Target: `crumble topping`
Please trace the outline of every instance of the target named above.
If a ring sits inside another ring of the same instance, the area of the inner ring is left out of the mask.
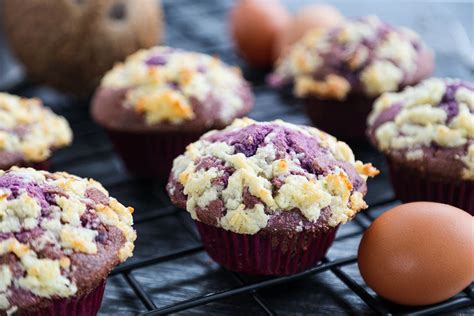
[[[375,101],[374,108],[368,119],[369,129],[375,137],[376,143],[379,149],[385,152],[396,150],[406,150],[406,157],[410,160],[420,160],[424,158],[423,147],[436,146],[443,148],[452,148],[465,147],[464,154],[453,157],[464,162],[465,166],[463,177],[467,179],[474,179],[474,149],[472,149],[474,145],[474,84],[453,79],[430,78],[413,87],[409,87],[398,93],[385,93]]]
[[[424,45],[417,35],[411,30],[401,27],[395,27],[382,22],[375,15],[357,19],[347,20],[340,25],[326,31],[318,30],[310,31],[290,49],[289,53],[277,62],[276,69],[270,77],[270,82],[277,86],[283,83],[294,82],[294,94],[299,97],[316,96],[325,99],[331,99],[344,100],[351,91],[361,88],[364,93],[370,97],[377,96],[384,92],[398,90],[404,79],[413,75],[417,70],[417,64],[418,52]],[[340,77],[335,85],[334,76]],[[330,89],[321,87],[332,87]]]
[[[379,171],[370,165],[356,161],[351,150],[345,143],[338,141],[333,137],[314,128],[295,125],[281,121],[265,122],[258,122],[248,119],[236,119],[232,125],[221,131],[212,131],[206,134],[198,141],[189,145],[185,153],[175,159],[167,190],[172,196],[180,190],[186,197],[186,208],[194,220],[200,220],[197,211],[208,208],[217,201],[225,206],[225,214],[217,220],[216,226],[235,232],[245,234],[255,234],[267,225],[272,214],[276,212],[294,212],[298,210],[311,222],[317,221],[323,209],[330,208],[330,216],[327,223],[331,228],[348,221],[359,211],[367,207],[363,199],[367,177],[377,175]],[[254,201],[249,204],[248,195]]]
[[[102,86],[119,89],[124,88],[128,89],[124,106],[129,107],[144,115],[147,124],[151,125],[166,121],[177,124],[193,119],[196,115],[196,102],[200,102],[205,107],[219,106],[215,109],[223,122],[230,122],[245,105],[241,90],[246,84],[238,68],[228,66],[217,58],[204,54],[167,47],[160,46],[145,50],[141,50],[129,56],[124,63],[118,64],[103,77]]]
[[[25,161],[38,162],[46,160],[50,155],[52,149],[67,146],[72,142],[72,132],[66,119],[53,113],[49,108],[45,107],[39,99],[31,99],[23,98],[5,93],[0,93],[0,151],[2,151],[20,154]]]

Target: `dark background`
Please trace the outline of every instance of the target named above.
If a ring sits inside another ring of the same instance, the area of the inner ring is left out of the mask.
[[[383,211],[400,203],[395,200],[387,178],[383,158],[365,144],[353,147],[358,159],[372,162],[382,171],[382,175],[369,182],[368,202],[371,208],[340,229],[337,238],[328,255],[328,260],[348,259],[335,267],[323,263],[322,272],[316,270],[295,280],[283,279],[281,284],[261,289],[254,293],[233,296],[228,290],[255,283],[259,288],[266,279],[247,277],[224,270],[211,260],[201,248],[188,214],[171,206],[161,184],[135,179],[127,174],[105,135],[89,118],[87,98],[79,100],[58,93],[53,90],[30,83],[23,75],[21,69],[2,53],[5,49],[5,44],[0,35],[0,90],[22,95],[41,97],[47,105],[68,118],[74,131],[75,141],[72,147],[56,153],[52,160],[52,170],[63,170],[85,177],[92,177],[103,183],[110,193],[124,203],[135,207],[136,228],[138,232],[135,255],[127,264],[131,264],[152,258],[153,264],[122,274],[117,273],[109,278],[101,314],[137,314],[153,308],[163,308],[177,303],[175,311],[188,307],[181,302],[215,293],[224,293],[225,299],[217,300],[211,295],[210,303],[183,310],[181,314],[256,314],[370,314],[375,312],[359,295],[376,306],[378,313],[405,313],[430,311],[422,309],[405,309],[378,299],[362,280],[354,261],[361,234],[370,222]],[[374,14],[391,23],[410,27],[417,31],[436,52],[436,75],[455,77],[474,81],[474,2],[392,1],[327,1],[337,6],[347,16]],[[293,123],[309,124],[297,101],[283,97],[263,83],[265,71],[250,69],[236,54],[229,37],[226,17],[233,0],[168,0],[163,2],[166,24],[165,44],[220,56],[226,62],[241,66],[247,79],[253,83],[257,104],[249,116],[258,120],[281,118]],[[448,313],[453,315],[474,314],[472,288],[467,290],[442,306],[455,308]],[[312,1],[292,1],[282,1],[293,10]],[[139,300],[140,289],[145,300]],[[356,295],[348,286],[358,290]],[[138,284],[135,292],[131,287]]]

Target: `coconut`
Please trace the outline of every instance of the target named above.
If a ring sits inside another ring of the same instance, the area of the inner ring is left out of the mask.
[[[89,94],[98,84],[103,74],[117,62],[124,60],[126,56],[141,48],[146,48],[156,45],[161,39],[163,26],[161,4],[155,0],[126,1],[126,0],[30,0],[26,1],[3,1],[3,18],[5,31],[10,47],[18,59],[24,66],[30,80],[47,84],[63,91],[78,94]]]

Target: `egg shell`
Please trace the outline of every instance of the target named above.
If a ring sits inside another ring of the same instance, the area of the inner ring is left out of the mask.
[[[366,231],[359,246],[358,261],[360,272],[366,283],[379,295],[396,303],[407,305],[426,305],[441,302],[457,294],[474,281],[474,217],[459,209],[448,205],[430,202],[415,202],[398,206],[386,212],[376,219]]]
[[[286,9],[276,0],[240,0],[232,10],[230,16],[230,26],[233,39],[240,54],[250,65],[257,67],[267,67],[272,65],[273,59],[273,48],[276,37],[281,31],[287,27],[290,21],[290,16]]]
[[[291,20],[287,28],[278,33],[273,49],[274,58],[275,60],[279,57],[285,54],[290,46],[304,36],[304,34],[310,30],[318,28],[323,29],[332,28],[344,20],[344,16],[333,6],[325,4],[316,4],[303,7],[297,12]]]

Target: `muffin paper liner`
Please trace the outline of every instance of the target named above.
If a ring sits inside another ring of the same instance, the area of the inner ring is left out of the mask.
[[[22,162],[6,167],[2,170],[7,170],[15,166],[19,167],[28,168],[32,168],[37,170],[41,170],[48,171],[50,168],[50,161],[48,160],[43,160],[45,161],[35,162]]]
[[[465,180],[453,181],[427,177],[414,170],[405,168],[388,159],[387,161],[389,166],[391,182],[396,195],[402,202],[425,201],[432,201],[451,205],[460,208],[474,216],[474,181]]]
[[[187,145],[199,139],[203,132],[176,132],[134,133],[126,132],[108,131],[109,136],[116,149],[130,173],[140,177],[149,178],[157,178],[160,180],[166,180],[171,170],[173,161],[176,157],[184,152]]]
[[[332,100],[322,100],[314,97],[306,98],[305,103],[306,113],[312,121],[314,126],[342,140],[349,141],[365,141],[366,137],[365,133],[366,129],[366,123],[367,117],[371,110],[374,99],[368,98],[361,95],[349,95],[346,100],[342,101]]]
[[[35,169],[37,170],[41,170],[48,171],[50,167],[50,163],[49,160],[47,160],[40,162],[32,163],[28,165],[26,165],[26,167],[30,167]]]
[[[304,271],[316,265],[325,256],[335,237],[337,227],[323,233],[295,232],[291,234],[262,232],[252,235],[236,233],[195,221],[199,231],[205,249],[213,260],[230,270],[243,273],[257,275],[289,275]]]
[[[65,299],[53,300],[49,306],[33,312],[20,312],[19,315],[24,316],[96,316],[100,308],[106,284],[104,280],[100,285],[86,295]]]

